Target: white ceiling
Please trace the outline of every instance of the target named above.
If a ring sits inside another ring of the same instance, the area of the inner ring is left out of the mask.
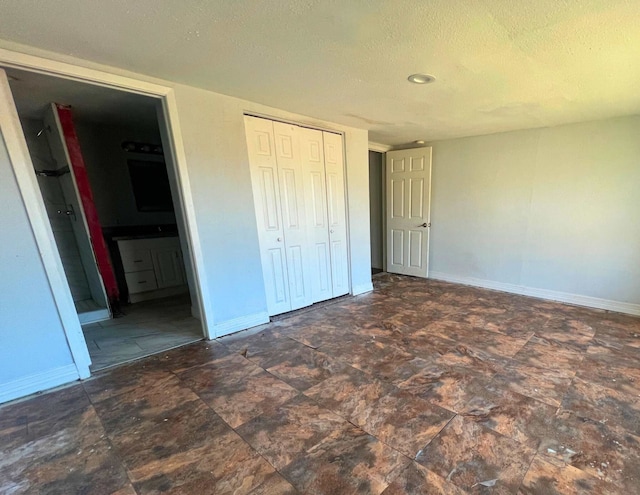
[[[74,81],[43,75],[31,72],[8,69],[7,71],[12,92],[20,117],[41,120],[46,107],[53,102],[71,106],[75,121],[89,122],[147,129],[157,129],[156,99]]]
[[[370,130],[370,140],[395,145],[419,139],[431,140],[566,123],[640,113],[640,0],[287,0],[277,1],[243,0],[109,0],[59,0],[51,3],[37,0],[1,0],[0,5],[0,38],[212,90],[296,112]],[[423,71],[438,78],[432,85],[418,86],[406,82],[407,75]]]

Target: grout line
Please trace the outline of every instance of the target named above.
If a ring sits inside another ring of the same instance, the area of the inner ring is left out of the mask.
[[[294,388],[298,392],[295,396],[283,403],[283,405],[302,396],[309,400],[315,402],[318,406],[324,410],[330,411],[355,427],[363,431],[384,445],[398,452],[404,457],[409,457],[381,440],[375,435],[366,431],[363,427],[352,422],[349,418],[344,416],[340,413],[326,407],[317,400],[304,394],[310,387],[306,388],[304,391],[294,387],[286,380],[284,380],[269,372],[265,365],[271,361],[267,360],[263,365],[259,364],[251,359],[244,356],[247,361],[279,380]],[[170,369],[165,370],[177,377],[180,381],[181,385],[188,389],[198,397],[198,400],[205,404],[218,418],[232,430],[237,433],[244,442],[248,444],[250,448],[271,465],[269,461],[238,433],[237,429],[259,417],[268,413],[268,411],[263,412],[254,417],[249,419],[235,428],[231,427],[202,397],[192,388],[183,381],[177,373]],[[394,391],[403,390],[387,380],[383,380],[370,371],[366,371],[356,368],[343,357],[338,357],[334,355],[326,354],[333,359],[374,379],[388,384]],[[442,432],[457,416],[465,417],[452,410],[453,415],[438,431],[427,443],[425,447],[429,445],[433,440],[439,436]],[[533,335],[530,335],[523,346],[511,357],[495,356],[505,360],[509,364],[517,364],[518,362],[514,359],[517,354],[521,352],[525,345],[531,341]],[[538,455],[544,456],[544,453],[540,453],[535,449],[533,449],[534,453],[522,478],[520,484],[522,487],[522,482],[526,477],[531,468],[533,462]],[[287,338],[296,342],[317,352],[324,352],[321,346],[313,347],[297,340],[289,335],[283,334],[283,339]],[[498,432],[484,425],[479,426],[495,434],[520,444],[513,438]],[[227,344],[218,341],[232,356],[240,352],[230,350]],[[572,387],[577,375],[573,374],[570,383],[562,398],[566,396],[568,390]],[[228,356],[222,356],[206,363],[202,363],[193,367],[204,366],[219,359],[223,359]],[[539,399],[534,397],[530,397],[524,393],[514,392],[542,403],[546,403]],[[392,343],[387,343],[383,345],[399,349],[404,352],[408,352]],[[346,327],[345,333],[350,333],[356,335],[361,335],[353,331],[350,327]],[[586,352],[580,352],[581,358],[581,363],[586,357]],[[319,385],[330,379],[331,375],[313,386]],[[285,476],[272,465],[275,471],[279,473],[283,478],[289,481]],[[566,411],[577,417],[583,417],[578,414],[571,411]],[[562,405],[562,400],[556,410],[556,416]],[[494,332],[500,335],[510,338],[510,336],[499,332]],[[320,442],[315,446],[311,447],[304,452],[308,452],[322,442]],[[486,351],[481,352],[493,355],[493,353]],[[496,374],[495,371],[491,376],[495,378]],[[424,400],[431,404],[430,400],[422,399]],[[473,351],[476,347],[469,347]],[[410,352],[408,353],[415,356],[415,353]],[[89,398],[90,403],[93,404],[90,396]],[[327,438],[328,435],[322,438],[323,440]],[[320,311],[324,308],[316,308]],[[85,388],[84,393],[88,395]],[[102,420],[99,416],[99,418],[102,425]],[[399,473],[403,473],[401,469]],[[248,336],[241,338],[248,338]],[[336,431],[332,429],[331,432]],[[432,404],[436,406],[438,404]],[[415,461],[415,457],[412,459]],[[447,410],[447,408],[442,408]]]
[[[539,454],[537,450],[534,450],[534,454],[531,459],[527,468],[522,477],[518,486],[518,492],[516,493],[520,493],[520,490],[522,487],[524,480],[531,469],[531,467],[535,459]]]
[[[103,440],[107,442],[109,446],[109,450],[112,456],[116,459],[118,463],[124,471],[131,486],[137,495],[139,493],[136,489],[130,474],[130,470],[124,458],[120,454],[117,448],[114,447],[112,439],[104,425],[103,419],[99,413],[95,403],[91,396],[86,390],[86,389],[82,383],[83,391],[99,422],[104,434],[99,441]]]

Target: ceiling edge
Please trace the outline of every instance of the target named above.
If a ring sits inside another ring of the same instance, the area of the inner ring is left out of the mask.
[[[376,152],[385,153],[391,149],[391,146],[379,143],[369,141],[368,144],[368,150]]]

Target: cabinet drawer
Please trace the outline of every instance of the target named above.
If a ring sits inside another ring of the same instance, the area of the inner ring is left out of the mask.
[[[130,295],[131,294],[153,290],[158,288],[154,271],[152,270],[145,270],[142,271],[126,273],[125,276]]]
[[[150,250],[138,249],[121,249],[121,255],[123,266],[125,272],[134,272],[153,269],[153,264]]]

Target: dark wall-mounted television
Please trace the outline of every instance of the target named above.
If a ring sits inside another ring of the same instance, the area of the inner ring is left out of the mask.
[[[128,160],[129,172],[137,208],[141,212],[171,212],[174,210],[167,171],[165,163],[158,161]]]

